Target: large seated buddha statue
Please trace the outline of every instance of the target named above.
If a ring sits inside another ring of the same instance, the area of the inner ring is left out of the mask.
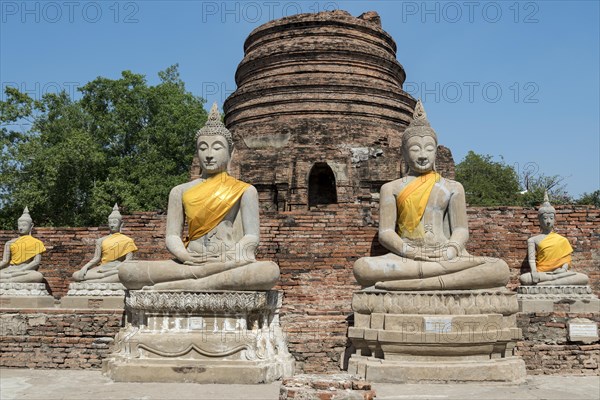
[[[520,276],[520,281],[522,285],[587,285],[589,281],[588,276],[584,274],[575,272],[570,270],[572,248],[568,240],[564,237],[554,232],[556,210],[550,204],[547,191],[544,196],[544,201],[538,211],[538,215],[540,226],[542,233],[532,237],[527,240],[528,248],[528,260],[531,271]]]
[[[232,136],[221,121],[220,114],[215,103],[209,114],[207,122],[196,134],[196,146],[201,168],[201,178],[173,187],[169,196],[166,226],[166,246],[175,259],[163,261],[142,261],[126,262],[119,269],[120,280],[129,289],[168,290],[270,290],[279,279],[279,267],[273,262],[255,260],[255,254],[259,241],[259,211],[257,190],[251,185],[238,180],[228,175],[227,168],[233,148]],[[186,221],[189,228],[185,240],[180,236]]]
[[[391,252],[381,256],[359,258],[354,265],[354,275],[361,286],[385,290],[458,290],[496,288],[505,286],[509,278],[509,269],[504,261],[496,258],[471,256],[465,248],[469,235],[464,188],[460,183],[443,177],[434,170],[438,142],[436,134],[429,124],[422,103],[418,100],[411,125],[403,132],[402,143],[403,156],[408,169],[406,176],[383,185],[380,194],[379,242]]]
[[[108,218],[109,235],[99,238],[96,242],[94,257],[80,269],[73,274],[73,279],[78,282],[101,283],[119,283],[118,268],[124,261],[131,260],[134,252],[138,250],[133,239],[121,233],[120,232],[123,225],[122,216],[116,203],[111,213]]]
[[[2,259],[0,262],[0,283],[42,283],[44,278],[42,274],[37,271],[41,261],[41,254],[46,251],[43,243],[30,235],[34,225],[27,206],[25,208],[22,215],[17,221],[19,237],[8,241],[5,245]]]

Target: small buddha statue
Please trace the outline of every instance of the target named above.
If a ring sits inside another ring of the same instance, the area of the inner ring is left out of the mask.
[[[570,270],[572,248],[568,240],[564,237],[554,232],[556,210],[550,204],[547,191],[544,195],[544,201],[538,211],[538,217],[542,233],[532,237],[527,240],[528,248],[528,261],[532,272],[525,273],[520,276],[520,281],[522,285],[588,285],[589,279],[587,275]]]
[[[359,258],[354,265],[355,279],[363,286],[386,290],[458,290],[495,288],[505,286],[509,278],[509,268],[503,260],[487,257],[476,257],[469,254],[465,248],[469,235],[464,188],[460,183],[443,177],[434,170],[438,142],[436,133],[430,126],[422,104],[419,99],[414,112],[413,120],[402,136],[402,153],[408,169],[407,175],[383,185],[380,192],[379,242],[391,252],[381,256]]]
[[[41,241],[31,236],[31,232],[34,225],[27,206],[25,208],[22,215],[17,221],[19,237],[8,241],[5,245],[2,259],[0,262],[0,283],[42,283],[44,278],[42,274],[37,271],[41,261],[41,254],[47,250]]]
[[[173,187],[169,196],[166,226],[166,248],[174,255],[174,260],[125,262],[119,269],[120,280],[129,289],[168,290],[270,290],[279,279],[279,267],[273,262],[255,260],[255,254],[259,241],[259,211],[257,190],[251,185],[231,177],[226,171],[233,148],[232,136],[221,121],[220,114],[215,103],[209,114],[206,124],[196,134],[196,146],[201,168],[201,178]],[[189,229],[184,240],[181,235],[186,220]]]
[[[119,206],[115,204],[111,213],[108,218],[109,235],[102,237],[96,241],[95,252],[93,258],[78,271],[73,274],[74,281],[96,282],[119,283],[118,268],[124,261],[133,259],[133,253],[138,250],[133,239],[119,232],[123,225],[122,216],[119,211]]]

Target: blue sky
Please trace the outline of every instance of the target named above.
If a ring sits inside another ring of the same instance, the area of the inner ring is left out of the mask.
[[[2,86],[15,85],[37,97],[44,93],[64,89],[77,95],[75,88],[99,76],[117,78],[125,68],[146,75],[150,83],[157,83],[157,72],[177,62],[188,90],[207,99],[207,109],[215,100],[221,108],[223,101],[235,88],[234,73],[243,56],[243,43],[249,33],[262,23],[291,14],[337,8],[346,10],[355,16],[371,9],[380,13],[383,27],[395,40],[398,46],[397,58],[407,72],[406,91],[423,100],[431,122],[443,144],[450,148],[457,163],[469,150],[502,158],[520,171],[533,168],[544,175],[564,175],[568,191],[575,196],[600,189],[600,9],[597,1],[313,1],[15,1],[0,0],[0,80]]]

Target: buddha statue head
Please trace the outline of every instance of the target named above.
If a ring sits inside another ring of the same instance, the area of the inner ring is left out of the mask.
[[[108,218],[108,226],[111,233],[113,233],[120,232],[122,225],[122,216],[120,213],[119,208],[117,203],[116,202],[111,213]]]
[[[207,123],[196,133],[196,142],[197,152],[203,177],[226,171],[233,149],[233,141],[231,133],[225,126],[221,120],[221,116],[218,110],[216,102],[214,103],[208,116]]]
[[[544,193],[544,200],[542,204],[538,210],[538,217],[541,228],[543,232],[549,232],[553,230],[555,222],[555,217],[556,211],[549,201],[549,196],[546,190]]]
[[[423,174],[435,170],[435,162],[437,150],[437,136],[435,132],[431,127],[427,118],[422,102],[418,100],[414,110],[413,119],[411,123],[403,133],[402,140],[402,146],[403,158],[408,168],[408,172],[414,174]]]
[[[18,218],[17,224],[18,230],[19,235],[29,235],[31,232],[34,225],[27,206],[26,208],[25,206],[22,216]]]

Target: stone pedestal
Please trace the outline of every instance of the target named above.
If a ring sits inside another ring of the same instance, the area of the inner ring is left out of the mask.
[[[5,308],[29,308],[33,309],[38,308],[53,308],[55,303],[54,299],[48,292],[44,283],[0,283],[0,307]]]
[[[369,381],[403,383],[434,382],[477,382],[486,381],[521,382],[526,375],[524,362],[513,354],[514,346],[522,334],[516,325],[516,314],[518,310],[516,294],[505,289],[487,290],[390,292],[374,290],[357,291],[353,296],[354,326],[349,328],[349,337],[358,351],[350,358],[348,372],[359,375]]]
[[[103,364],[103,372],[115,381],[138,382],[179,382],[249,384],[270,382],[293,375],[293,359],[287,350],[287,344],[279,324],[278,312],[281,305],[281,295],[276,291],[214,291],[210,292],[130,291],[126,301],[127,323],[116,336],[113,352]]]
[[[582,313],[600,313],[600,301],[597,296],[593,294],[591,286],[575,285],[558,285],[554,286],[550,285],[537,285],[535,286],[520,286],[517,290],[517,298],[520,312],[528,313],[535,312],[559,312]]]
[[[66,296],[62,298],[60,304],[61,308],[80,309],[124,309],[125,287],[120,283],[108,283],[86,282],[74,282],[69,285],[69,290]]]

